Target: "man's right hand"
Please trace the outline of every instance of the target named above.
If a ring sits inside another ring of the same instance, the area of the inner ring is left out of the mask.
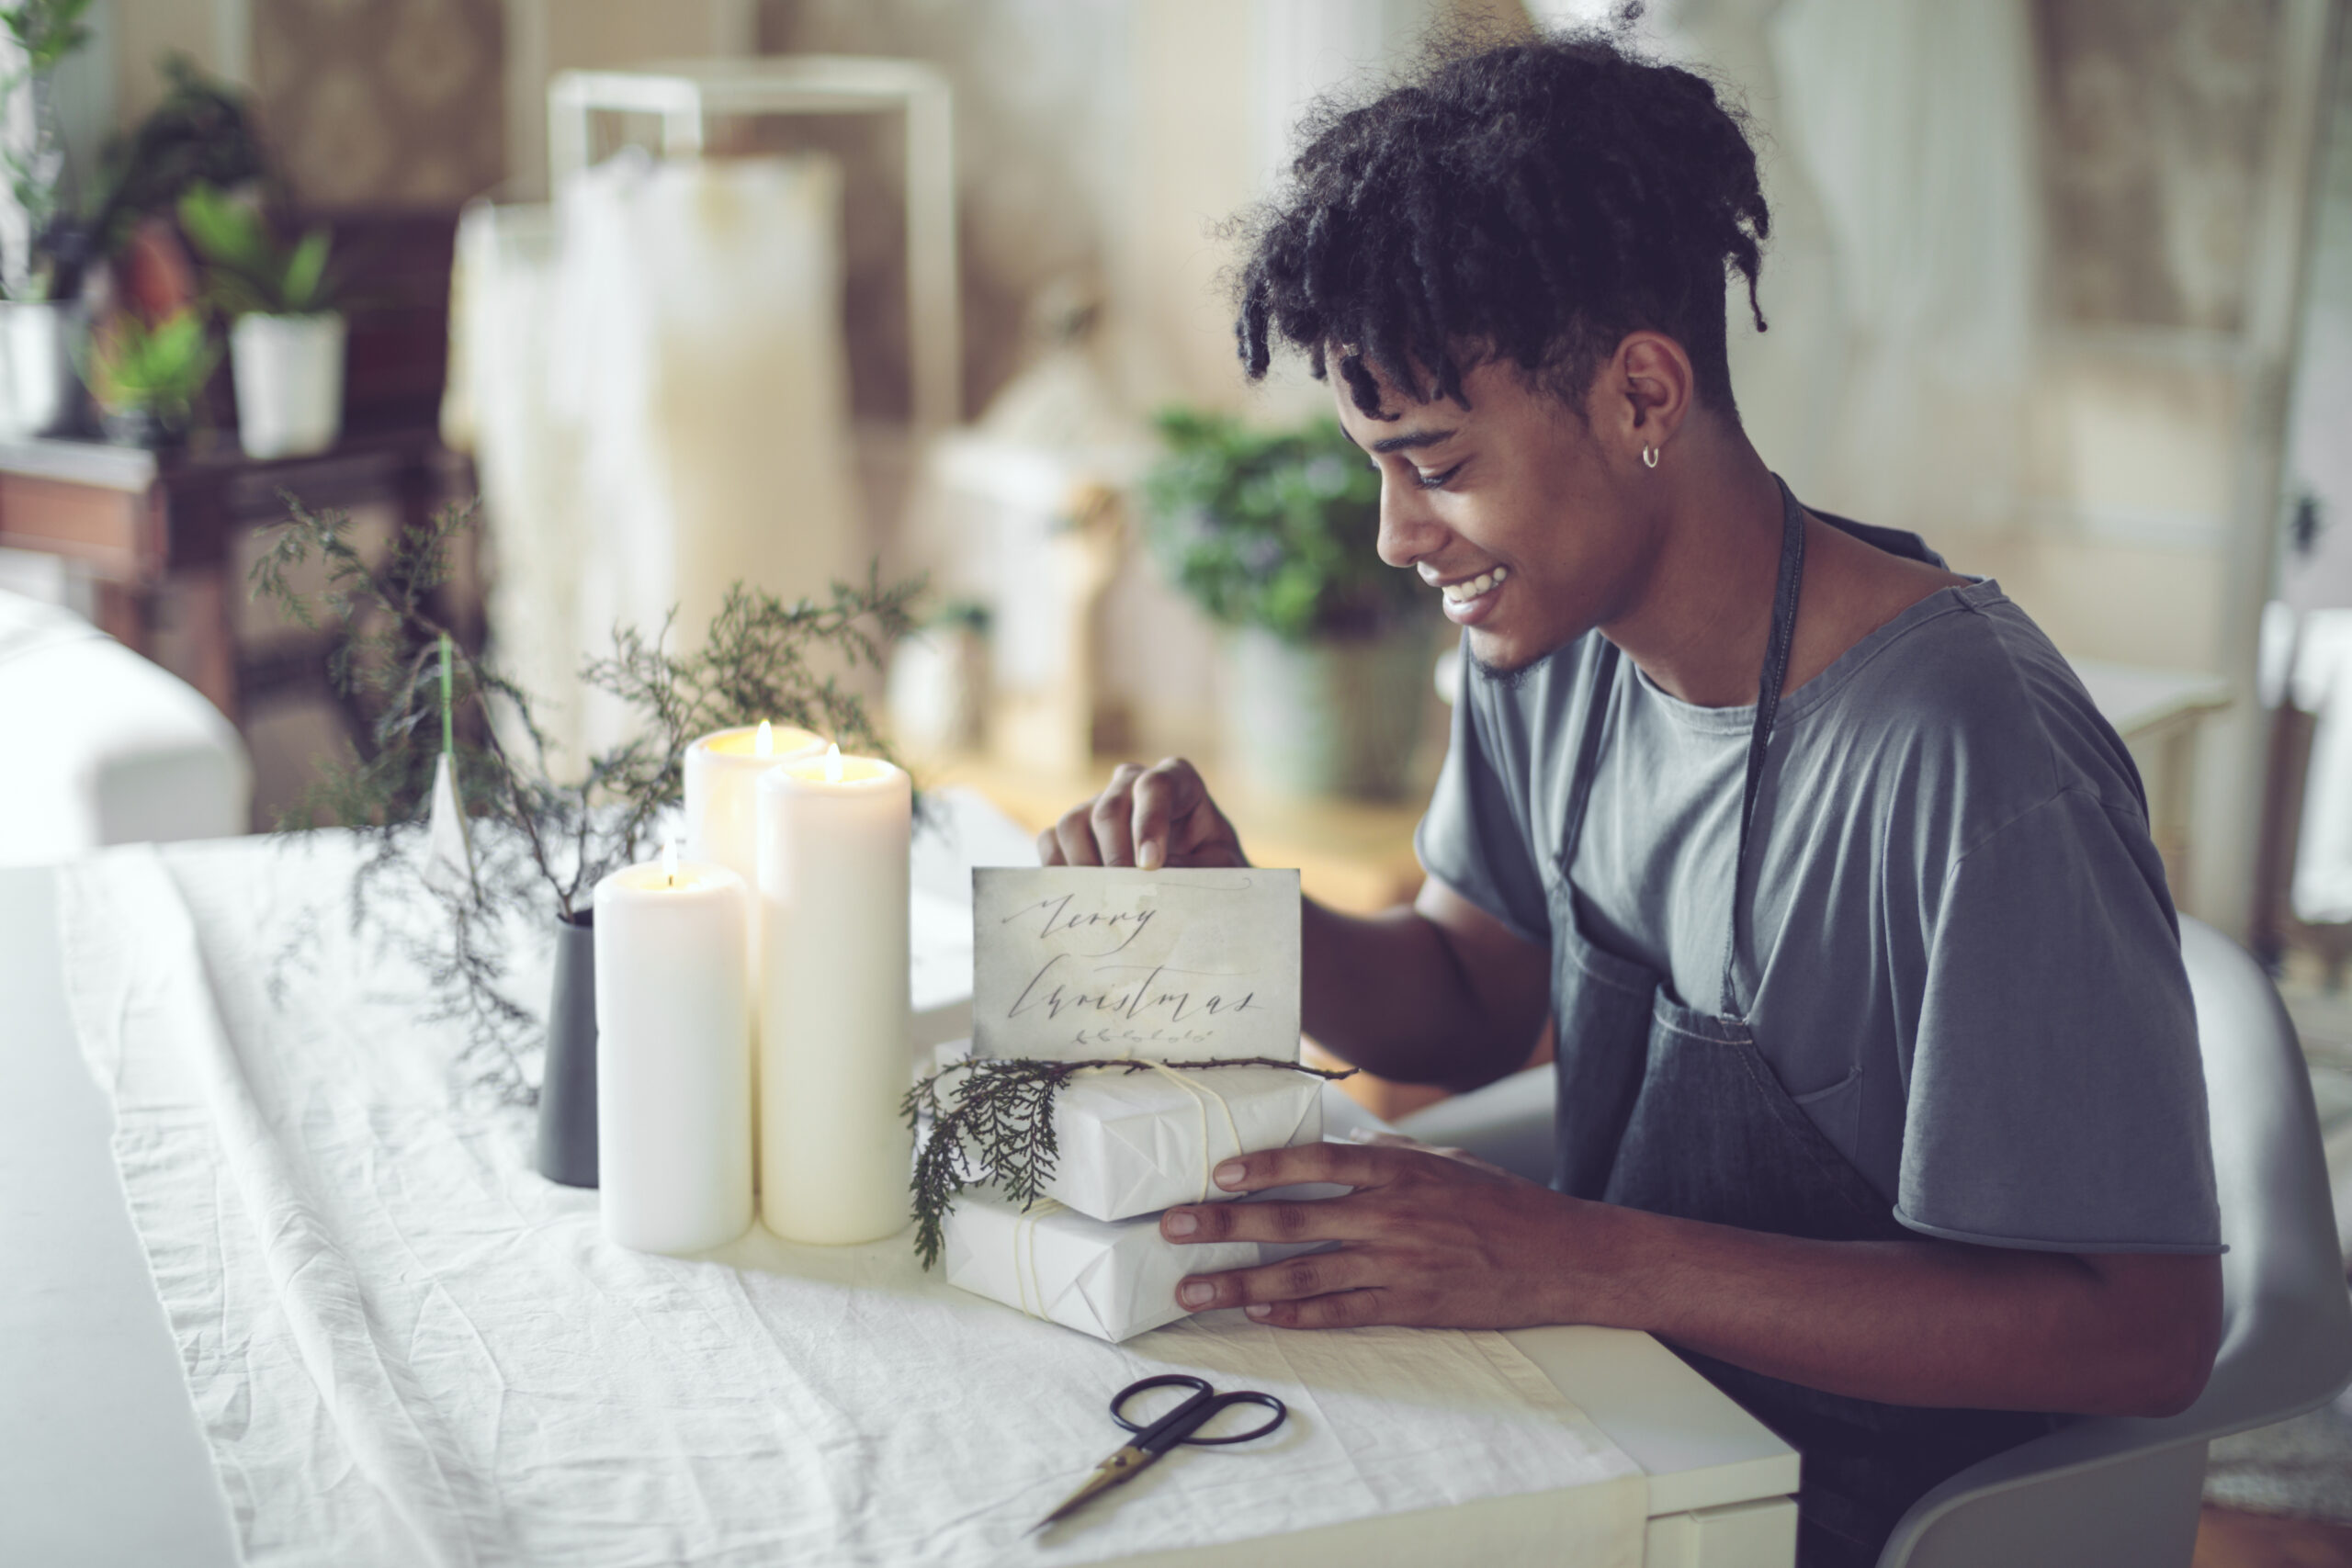
[[[1196,769],[1182,758],[1168,758],[1148,769],[1132,763],[1119,765],[1103,791],[1093,800],[1073,807],[1037,840],[1042,864],[1122,867],[1238,867],[1250,864],[1233,829],[1212,799]]]

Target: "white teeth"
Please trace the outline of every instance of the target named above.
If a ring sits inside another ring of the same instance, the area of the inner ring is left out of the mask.
[[[1504,581],[1508,576],[1508,568],[1499,565],[1478,577],[1453,584],[1446,585],[1442,591],[1447,600],[1457,604],[1469,602],[1481,596]]]

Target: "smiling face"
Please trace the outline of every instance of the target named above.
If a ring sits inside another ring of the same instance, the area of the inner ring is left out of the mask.
[[[1373,457],[1383,476],[1378,553],[1389,565],[1411,570],[1443,594],[1445,615],[1468,630],[1470,654],[1494,673],[1518,671],[1639,603],[1664,535],[1655,510],[1656,486],[1645,491],[1627,467],[1626,400],[1609,393],[1611,370],[1598,377],[1583,419],[1551,395],[1528,384],[1512,366],[1489,362],[1463,377],[1467,408],[1446,399],[1420,404],[1383,378],[1382,409],[1401,417],[1380,421],[1357,407],[1342,378],[1334,377],[1339,419],[1351,439]]]

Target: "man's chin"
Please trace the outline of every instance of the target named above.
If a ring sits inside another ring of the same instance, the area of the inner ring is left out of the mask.
[[[1467,629],[1466,652],[1478,672],[1489,680],[1510,682],[1517,681],[1564,644],[1544,644],[1500,635],[1475,626]]]

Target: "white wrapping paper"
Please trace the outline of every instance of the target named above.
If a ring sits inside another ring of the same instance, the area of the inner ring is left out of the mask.
[[[1057,1098],[1054,1114],[1058,1156],[1044,1193],[1079,1213],[1104,1222],[1156,1213],[1172,1205],[1230,1199],[1208,1179],[1216,1165],[1237,1155],[1321,1141],[1321,1079],[1277,1068],[1238,1067],[1182,1072],[1182,1083],[1159,1071],[1090,1073],[1070,1082]]]
[[[1176,1285],[1189,1275],[1254,1267],[1316,1250],[1323,1244],[1202,1243],[1179,1246],[1159,1235],[1157,1214],[1115,1221],[1097,1221],[1044,1199],[1026,1213],[992,1190],[975,1189],[961,1195],[944,1225],[944,1268],[947,1283],[1114,1343],[1190,1315],[1175,1300]],[[1316,1199],[1342,1194],[1345,1187],[1314,1185],[1272,1190],[1260,1198]]]

